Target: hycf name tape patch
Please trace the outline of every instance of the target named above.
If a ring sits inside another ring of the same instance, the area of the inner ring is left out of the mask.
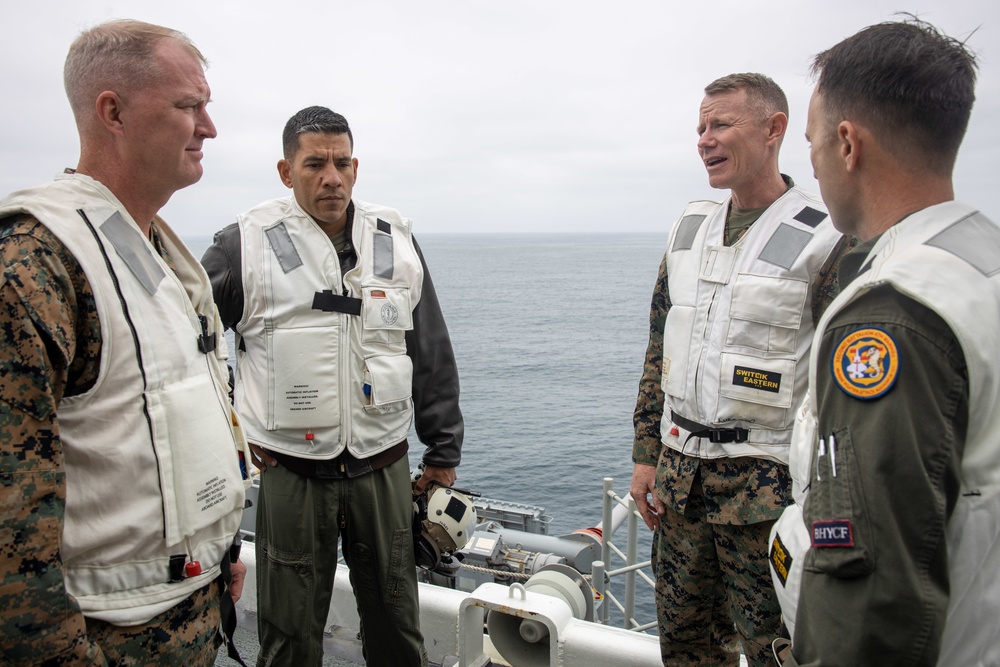
[[[854,547],[853,529],[849,520],[838,520],[816,521],[811,524],[811,544],[813,548],[834,547]]]

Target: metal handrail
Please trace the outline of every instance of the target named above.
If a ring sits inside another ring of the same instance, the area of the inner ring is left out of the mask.
[[[651,589],[655,589],[655,580],[643,570],[651,567],[651,560],[639,562],[637,556],[638,530],[640,516],[630,495],[622,498],[613,491],[613,478],[607,477],[603,481],[603,494],[601,536],[601,548],[602,560],[593,564],[593,584],[598,594],[606,602],[602,607],[599,621],[607,626],[610,622],[610,601],[624,616],[623,626],[626,629],[641,632],[656,627],[656,621],[640,625],[634,617],[636,594],[637,574]],[[624,519],[627,524],[625,553],[612,542],[612,536]],[[624,602],[620,601],[610,590],[611,578],[624,575]],[[614,554],[625,562],[623,566],[609,569]],[[619,510],[616,515],[616,507],[626,509],[625,515]]]

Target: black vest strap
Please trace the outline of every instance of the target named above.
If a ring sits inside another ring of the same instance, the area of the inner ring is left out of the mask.
[[[220,632],[227,647],[227,655],[243,667],[247,667],[238,650],[233,639],[238,620],[234,602],[231,596],[229,588],[232,580],[231,563],[238,559],[239,549],[239,544],[235,541],[229,553],[224,557],[221,566],[221,578],[220,587],[221,591],[220,606],[221,625]]]
[[[688,439],[695,437],[703,437],[714,443],[738,443],[747,442],[750,430],[741,428],[713,428],[688,419],[671,410],[671,422],[690,432]]]
[[[337,312],[359,316],[362,309],[362,300],[333,293],[331,289],[315,293],[312,306],[313,309],[329,312]]]

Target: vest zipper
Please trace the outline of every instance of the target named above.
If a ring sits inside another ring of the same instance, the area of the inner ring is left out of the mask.
[[[338,355],[338,373],[342,420],[341,418],[340,439],[342,447],[346,450],[353,430],[352,409],[353,402],[352,397],[354,389],[351,368],[352,368],[350,355],[351,335],[354,324],[350,315],[341,315],[343,326],[340,327],[340,337]],[[338,266],[340,277],[341,286],[344,296],[350,296],[346,283],[343,270]]]

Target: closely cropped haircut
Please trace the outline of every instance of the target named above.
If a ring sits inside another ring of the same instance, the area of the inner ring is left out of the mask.
[[[769,118],[776,112],[780,112],[788,116],[789,110],[787,99],[785,93],[771,78],[759,73],[735,73],[717,79],[708,85],[704,91],[707,96],[737,90],[746,90],[748,105],[753,113],[763,121]]]
[[[339,135],[347,134],[353,151],[353,136],[346,118],[340,114],[321,106],[312,106],[301,110],[295,114],[287,121],[282,134],[283,152],[285,160],[291,160],[300,147],[299,136],[305,133],[318,133]]]
[[[937,173],[950,174],[966,131],[975,99],[976,57],[964,43],[946,35],[933,26],[910,15],[905,20],[869,26],[815,57],[812,69],[829,123],[836,124],[843,120],[854,120],[868,127],[891,154],[901,159],[920,160],[922,165]]]
[[[155,47],[163,39],[175,39],[206,67],[207,60],[187,36],[176,30],[135,20],[114,20],[96,26],[81,33],[70,47],[64,67],[64,84],[70,104],[78,125],[93,111],[97,96],[107,89],[125,95],[157,81],[161,74],[155,55]]]

